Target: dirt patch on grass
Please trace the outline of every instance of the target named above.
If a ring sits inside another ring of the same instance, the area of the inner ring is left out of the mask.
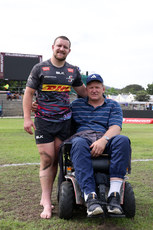
[[[20,167],[12,167],[3,168],[3,173],[5,173],[5,182],[3,177],[3,182],[0,184],[2,193],[0,198],[1,202],[1,210],[3,211],[4,219],[8,215],[12,215],[17,218],[16,219],[24,221],[31,220],[35,220],[39,218],[42,208],[39,204],[41,191],[40,186],[40,184],[38,176],[39,166],[33,166],[29,167],[28,166],[24,166]],[[54,193],[55,195],[55,190]]]

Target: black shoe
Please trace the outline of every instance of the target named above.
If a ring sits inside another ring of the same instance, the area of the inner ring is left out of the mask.
[[[102,214],[103,212],[103,210],[101,206],[99,200],[98,202],[97,196],[96,194],[90,193],[89,195],[86,203],[87,207],[87,211],[88,217],[90,217]]]
[[[107,206],[108,213],[117,214],[121,214],[123,213],[122,209],[120,205],[120,196],[118,192],[112,192],[114,193],[110,193],[112,194],[108,197],[107,202],[108,203]]]

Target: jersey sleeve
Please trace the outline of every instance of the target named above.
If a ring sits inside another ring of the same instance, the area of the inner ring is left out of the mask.
[[[27,80],[26,86],[34,89],[38,89],[38,87],[40,84],[39,70],[39,66],[37,65],[35,65],[32,69],[30,74]]]
[[[83,83],[81,75],[79,71],[78,67],[76,67],[76,76],[73,82],[72,87],[78,87],[83,85]]]

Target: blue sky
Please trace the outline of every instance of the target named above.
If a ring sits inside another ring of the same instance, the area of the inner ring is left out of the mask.
[[[38,54],[43,55],[43,60],[49,59],[52,54],[51,48],[54,38],[60,35],[64,35],[68,36],[72,43],[72,50],[68,57],[67,61],[72,64],[78,65],[83,73],[87,71],[90,73],[99,73],[104,79],[105,84],[112,87],[122,88],[130,84],[138,84],[146,88],[148,84],[153,84],[153,0],[79,0],[75,1],[71,0],[42,0],[0,0],[0,16],[1,20],[0,31],[0,52],[5,52],[29,54]]]

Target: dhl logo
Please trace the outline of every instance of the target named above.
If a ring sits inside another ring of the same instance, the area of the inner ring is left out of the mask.
[[[71,86],[67,85],[59,85],[47,84],[43,84],[42,89],[42,91],[50,91],[65,92],[69,92],[71,90]]]

